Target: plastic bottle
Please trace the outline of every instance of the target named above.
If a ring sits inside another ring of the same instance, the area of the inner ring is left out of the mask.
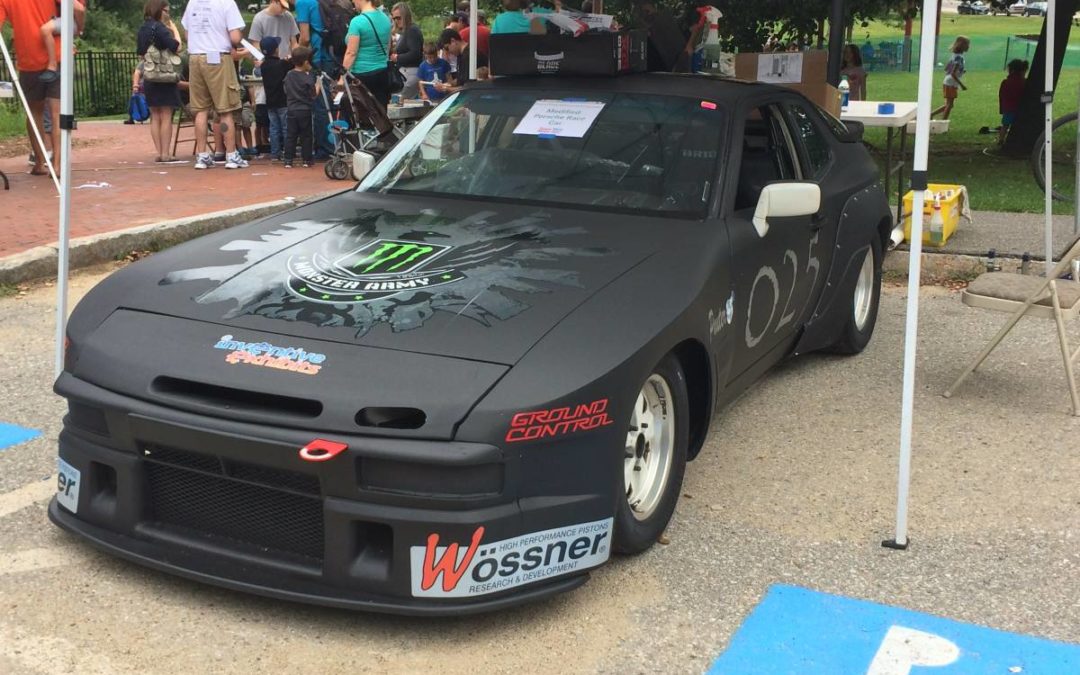
[[[1024,275],[1030,275],[1031,260],[1031,256],[1029,252],[1025,252],[1022,256],[1020,269],[1020,273]]]
[[[944,220],[942,214],[940,199],[935,199],[933,205],[933,210],[929,228],[930,236],[930,242],[936,244],[941,244],[944,240]]]
[[[850,86],[847,76],[843,76],[839,84],[838,88],[841,98],[841,110],[844,111],[848,110],[850,99]]]
[[[1000,272],[1002,268],[1000,262],[997,258],[997,254],[995,249],[990,249],[987,255],[986,268],[987,272]]]

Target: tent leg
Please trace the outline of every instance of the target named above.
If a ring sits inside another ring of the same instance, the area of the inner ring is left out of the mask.
[[[1073,415],[1080,418],[1080,393],[1078,393],[1077,386],[1072,365],[1072,356],[1069,350],[1065,324],[1059,300],[1056,281],[1050,280],[1051,297],[1053,304],[1058,336],[1072,403]]]

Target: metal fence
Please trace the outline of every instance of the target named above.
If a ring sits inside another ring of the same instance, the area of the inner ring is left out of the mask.
[[[131,93],[132,75],[141,59],[133,52],[93,52],[89,51],[76,54],[74,79],[75,115],[83,117],[93,117],[126,113]]]

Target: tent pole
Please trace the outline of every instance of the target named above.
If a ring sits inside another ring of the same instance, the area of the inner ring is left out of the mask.
[[[922,15],[920,69],[918,92],[917,125],[911,181],[914,199],[912,217],[904,348],[903,384],[895,539],[884,541],[883,546],[904,550],[908,545],[907,526],[913,420],[913,409],[921,268],[923,217],[927,179],[930,122],[935,65],[935,40],[931,38],[937,34],[938,0],[924,0]]]
[[[478,15],[478,4],[477,0],[471,0],[469,3],[469,24],[470,30],[469,34],[470,38],[468,71],[470,80],[475,80],[477,76],[477,53],[479,46]]]
[[[1043,99],[1045,103],[1045,135],[1044,168],[1045,176],[1044,205],[1045,268],[1048,277],[1054,266],[1053,255],[1053,197],[1052,166],[1053,144],[1053,91],[1055,87],[1054,75],[1056,24],[1056,0],[1049,0],[1045,19],[1046,45],[1045,56],[1046,60]]]
[[[71,203],[72,161],[71,154],[72,142],[71,135],[74,128],[73,97],[74,61],[74,0],[63,0],[61,7],[61,43],[60,58],[61,90],[60,117],[53,123],[59,125],[61,136],[61,148],[59,153],[53,153],[60,159],[60,197],[58,251],[56,336],[55,353],[55,371],[58,378],[63,371],[65,351],[68,290],[69,254],[69,234]]]

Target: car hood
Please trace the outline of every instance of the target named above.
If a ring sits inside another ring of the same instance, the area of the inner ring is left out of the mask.
[[[222,333],[241,331],[252,340],[261,331],[272,334],[512,365],[563,318],[605,286],[649,256],[675,228],[668,218],[636,217],[454,199],[434,199],[351,192],[176,247],[132,266],[102,288],[93,302],[110,311],[121,307],[221,325]]]

